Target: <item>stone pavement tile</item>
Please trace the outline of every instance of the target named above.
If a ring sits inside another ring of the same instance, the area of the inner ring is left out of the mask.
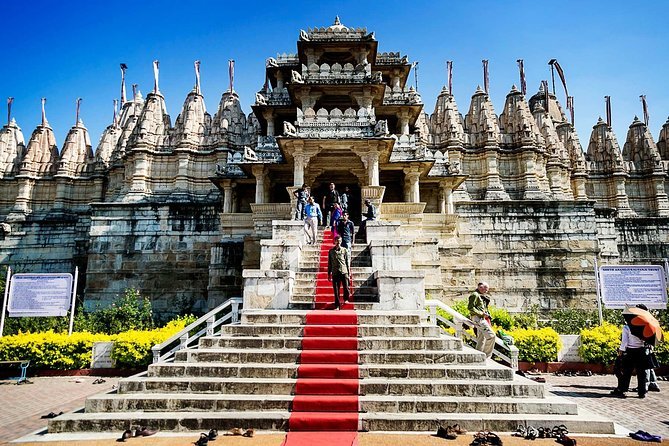
[[[643,430],[665,438],[669,437],[669,386],[669,382],[661,381],[659,384],[662,392],[648,392],[645,399],[639,399],[635,393],[629,392],[627,398],[623,399],[612,397],[608,394],[617,386],[617,379],[612,375],[574,376],[566,376],[544,375],[546,379],[549,390],[555,394],[576,402],[579,406],[591,411],[608,417],[618,424],[632,431]],[[631,388],[636,386],[636,377],[632,378]]]
[[[30,377],[31,384],[24,384],[18,385],[13,381],[0,381],[0,442],[9,441],[21,437],[41,428],[46,428],[48,420],[40,418],[51,412],[55,413],[72,411],[83,406],[86,398],[91,395],[110,391],[119,379],[105,377],[106,382],[102,384],[91,384],[99,377],[93,376],[70,377]]]

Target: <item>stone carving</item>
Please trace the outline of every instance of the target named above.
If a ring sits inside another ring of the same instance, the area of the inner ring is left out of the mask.
[[[258,92],[256,94],[256,99],[255,104],[258,105],[267,105],[267,100],[265,96],[262,93]]]
[[[387,136],[389,133],[387,120],[379,120],[376,124],[374,128],[374,136],[378,137]]]
[[[266,59],[266,67],[278,67],[278,65],[277,60],[271,57],[270,57]]]
[[[243,157],[244,161],[258,161],[258,157],[255,152],[254,150],[249,147],[244,147],[244,152]]]
[[[294,125],[287,121],[283,121],[283,132],[284,136],[291,136],[296,137],[297,135],[297,131]]]
[[[302,75],[296,71],[292,70],[291,73],[291,83],[304,83],[304,80],[302,79]]]

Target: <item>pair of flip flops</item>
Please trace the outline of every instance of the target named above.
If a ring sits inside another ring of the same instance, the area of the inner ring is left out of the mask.
[[[39,418],[43,419],[49,419],[57,417],[63,414],[65,412],[58,412],[60,413],[51,412],[48,414],[44,415]]]

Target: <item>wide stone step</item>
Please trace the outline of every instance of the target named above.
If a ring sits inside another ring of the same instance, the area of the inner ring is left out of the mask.
[[[291,325],[257,324],[246,324],[242,325],[225,325],[221,326],[221,336],[303,336],[305,326],[295,324]],[[440,336],[443,332],[442,328],[432,325],[412,325],[408,324],[402,325],[359,325],[357,329],[359,337],[376,336]],[[201,339],[211,339],[208,337]]]
[[[512,381],[486,380],[469,381],[446,379],[435,379],[427,381],[423,379],[404,379],[366,378],[359,381],[360,393],[365,395],[436,396],[541,398],[545,392],[543,385],[527,380],[520,382],[516,380]],[[212,393],[246,395],[291,395],[297,379],[283,378],[232,378],[210,377],[157,377],[150,376],[138,378],[129,378],[119,382],[119,393]]]
[[[387,325],[398,324],[402,325],[413,324],[419,324],[426,320],[428,315],[427,311],[414,311],[409,310],[401,312],[377,311],[356,311],[359,325]],[[246,309],[242,311],[242,324],[304,324],[308,311],[290,310],[250,310]]]
[[[495,397],[457,397],[364,395],[357,397],[362,412],[411,413],[527,413],[565,415],[574,415],[578,413],[576,404],[561,398],[531,398],[515,399]],[[130,395],[108,394],[97,395],[86,400],[86,412],[124,412],[141,411],[152,412],[173,411],[178,412],[219,411],[289,411],[294,397],[290,395],[228,395],[206,394],[172,394],[134,394]],[[320,396],[302,396],[301,398],[319,401]]]
[[[358,355],[360,364],[394,364],[401,363],[424,364],[462,364],[483,363],[486,358],[483,354],[472,349],[468,348],[461,351],[447,350],[374,350],[359,351]],[[184,350],[177,352],[175,361],[179,362],[234,363],[297,363],[303,350],[293,349],[283,349],[247,348],[243,350],[237,349],[210,349]],[[328,352],[337,352],[337,350],[324,350]]]
[[[222,431],[241,426],[252,426],[257,430],[285,431],[288,427],[289,411],[273,411],[171,412],[147,412],[69,413],[50,420],[48,425],[49,433],[89,431],[118,433],[129,426],[146,426],[164,431],[191,431],[197,433],[214,428]],[[363,429],[373,431],[394,431],[431,432],[435,430],[436,420],[445,425],[458,424],[471,432],[484,431],[508,432],[515,430],[518,425],[550,426],[564,424],[571,433],[611,434],[615,432],[613,423],[605,418],[580,409],[577,415],[534,414],[518,413],[508,414],[486,413],[406,413],[370,412],[360,414]]]
[[[401,378],[414,379],[445,379],[460,380],[475,379],[509,381],[513,379],[513,375],[508,368],[460,364],[455,365],[431,364],[399,364],[395,365],[383,364],[361,364],[358,369],[358,375],[360,379],[373,378],[380,378],[397,379]],[[230,364],[208,363],[162,363],[149,365],[147,376],[152,377],[175,377],[260,378],[296,379],[298,371],[299,364],[267,364],[263,363],[251,364],[234,363]]]
[[[358,350],[362,351],[371,350],[460,350],[462,346],[462,340],[451,337],[397,337],[385,336],[373,337],[356,337]],[[230,337],[209,337],[200,339],[200,349],[227,349],[231,348],[256,349],[301,349],[304,337],[279,337],[234,336]],[[309,337],[308,342],[320,342],[324,346],[320,349],[338,349],[339,337],[324,337],[316,339]]]

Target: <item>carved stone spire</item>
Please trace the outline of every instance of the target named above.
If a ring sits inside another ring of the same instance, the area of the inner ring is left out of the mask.
[[[498,147],[501,140],[499,124],[491,101],[486,93],[478,86],[471,100],[469,111],[465,117],[465,131],[471,135],[471,145],[476,148],[491,147]]]
[[[659,135],[658,140],[657,146],[662,160],[669,160],[669,119],[668,117],[662,128]]]
[[[208,138],[211,133],[212,120],[211,116],[207,113],[204,99],[199,90],[199,71],[195,88],[190,92],[186,98],[181,112],[177,118],[175,123],[170,146],[175,147],[197,147],[210,144]]]
[[[21,155],[25,147],[24,138],[21,130],[14,120],[13,120],[0,130],[0,178],[14,176],[18,171]]]
[[[537,148],[543,148],[545,145],[544,139],[539,130],[530,110],[529,106],[521,92],[513,85],[511,91],[508,93],[503,111],[499,118],[502,133],[509,135],[513,143],[524,147],[533,146]]]
[[[171,125],[164,98],[157,90],[157,84],[154,92],[148,94],[137,123],[132,133],[128,142],[128,146],[137,147],[151,147],[155,148],[166,145]]]
[[[132,100],[125,103],[121,110],[119,120],[120,133],[115,147],[110,157],[110,163],[119,163],[124,155],[131,135],[135,128],[140,115],[143,109],[144,101],[141,93],[138,89],[136,84],[132,84],[133,96]]]
[[[548,111],[551,117],[556,125],[563,122],[568,122],[567,118],[560,105],[555,95],[549,91],[547,95],[543,83],[541,83],[538,92],[531,97],[528,102],[529,104],[530,110],[534,110],[538,103],[542,106],[544,110]],[[546,96],[548,96],[548,104],[546,104]]]
[[[42,97],[42,123],[33,132],[29,141],[23,157],[20,170],[20,174],[42,176],[47,176],[53,174],[54,169],[58,161],[58,149],[56,143],[55,136],[46,119],[45,106],[46,99]]]
[[[218,144],[228,144],[240,145],[244,142],[243,137],[247,125],[246,120],[246,116],[242,109],[239,98],[236,92],[225,91],[222,96],[216,113],[214,116],[212,126],[212,134]]]
[[[98,172],[106,170],[110,165],[112,154],[117,144],[121,134],[121,128],[119,124],[118,116],[116,111],[118,101],[114,99],[114,106],[113,121],[103,132],[95,152],[95,168]]]
[[[641,172],[662,171],[661,156],[649,130],[646,125],[635,116],[633,121],[628,130],[626,141],[623,147],[622,155],[624,160],[632,162],[637,172]]]
[[[596,171],[605,172],[624,171],[625,169],[619,144],[612,130],[601,117],[593,128],[586,154],[588,161],[592,162],[591,170]]]
[[[459,112],[454,97],[450,94],[446,87],[444,87],[437,99],[434,111],[430,118],[430,124],[435,144],[446,144],[447,147],[463,147],[465,137],[462,117]]]
[[[77,124],[71,128],[66,137],[60,156],[59,166],[57,172],[58,175],[74,176],[81,176],[88,173],[93,161],[94,157],[88,132],[82,121],[77,120]]]

